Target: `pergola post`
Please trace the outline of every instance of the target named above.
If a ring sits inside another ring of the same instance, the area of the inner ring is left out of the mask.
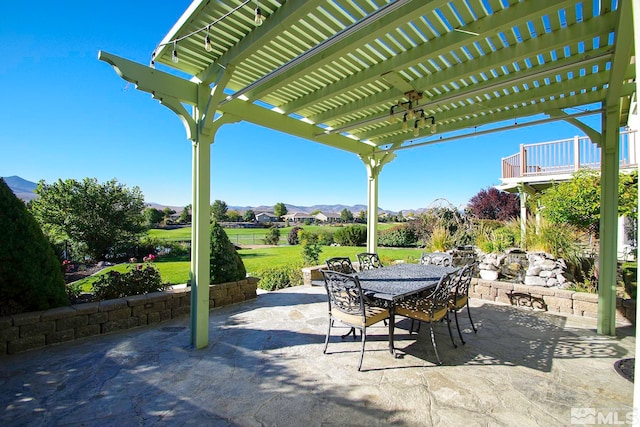
[[[190,273],[191,295],[191,311],[190,315],[191,337],[191,344],[197,348],[205,348],[208,344],[209,294],[210,275],[209,267],[210,243],[209,238],[211,145],[214,140],[214,135],[221,125],[240,120],[229,113],[215,117],[216,109],[224,95],[223,91],[233,71],[233,66],[219,69],[215,76],[213,89],[206,83],[189,81],[108,53],[100,51],[98,57],[111,65],[124,80],[134,83],[137,89],[150,93],[164,105],[172,110],[184,124],[188,139],[192,141],[192,239]],[[192,107],[191,113],[185,108],[185,104]]]
[[[367,167],[367,204],[368,208],[367,213],[367,252],[373,253],[376,252],[377,244],[377,233],[378,217],[377,213],[378,209],[378,178],[380,170],[375,167]]]
[[[391,153],[378,153],[365,156],[360,156],[364,163],[367,171],[367,247],[367,252],[375,253],[377,251],[378,201],[378,178],[383,166],[395,158],[395,154]]]
[[[603,117],[603,133],[601,149],[602,153],[601,184],[599,259],[598,299],[598,320],[597,329],[599,334],[610,335],[615,335],[616,313],[616,285],[617,251],[618,192],[619,170],[619,105],[607,105]]]
[[[193,204],[192,227],[191,260],[191,309],[190,313],[191,343],[197,348],[202,348],[208,345],[209,285],[210,281],[209,261],[210,253],[209,219],[210,191],[210,144],[207,140],[202,142],[195,140],[193,144]]]

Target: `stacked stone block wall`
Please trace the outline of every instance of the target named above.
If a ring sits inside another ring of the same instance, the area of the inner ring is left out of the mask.
[[[190,314],[191,292],[190,288],[184,288],[91,303],[87,303],[35,312],[24,313],[0,318],[0,355],[12,354],[36,348],[91,336],[106,334],[113,332],[161,322]],[[212,309],[256,298],[256,290],[259,279],[250,277],[241,281],[210,285],[209,307]]]
[[[492,281],[474,278],[469,293],[469,297],[494,302],[515,305],[514,300],[515,295],[527,297],[544,305],[546,311],[558,314],[597,318],[598,314],[598,294],[579,292],[556,288],[551,288],[510,283],[506,282]],[[616,305],[616,321],[620,324],[635,324],[636,300],[617,298]]]
[[[544,303],[548,312],[561,314],[597,318],[598,308],[598,295],[550,287],[534,286],[473,278],[470,290],[470,297],[505,304],[513,304],[513,294],[526,295],[533,299]],[[616,322],[623,324],[635,324],[636,300],[618,298],[616,302],[617,313]],[[316,266],[303,268],[303,277],[305,285],[319,284],[322,279],[320,271],[325,265]]]

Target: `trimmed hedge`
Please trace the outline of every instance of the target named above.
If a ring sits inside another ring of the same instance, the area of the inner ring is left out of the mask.
[[[65,287],[61,264],[37,222],[29,212],[23,202],[16,197],[4,181],[0,178],[0,228],[4,234],[0,242],[0,317],[22,312],[37,311],[68,305],[69,303]]]

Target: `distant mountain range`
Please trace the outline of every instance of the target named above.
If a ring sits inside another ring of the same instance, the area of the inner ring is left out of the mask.
[[[37,186],[37,184],[26,180],[20,177],[16,176],[9,177],[3,177],[4,180],[9,187],[17,197],[26,202],[36,198],[37,196],[34,192]]]
[[[356,215],[361,211],[367,211],[367,205],[359,204],[350,206],[338,204],[329,205],[298,206],[285,203],[288,213],[310,213],[316,211],[320,211],[324,213],[340,213],[344,208]],[[17,176],[3,177],[4,180],[17,197],[27,202],[38,197],[34,192],[37,186],[37,184]],[[273,212],[274,206],[263,206],[228,206],[228,209],[243,212],[247,210],[252,210],[256,213],[263,212]],[[163,205],[163,204],[152,202],[146,203],[151,207],[162,210],[166,207],[174,210],[179,213],[185,207]],[[416,209],[402,210],[403,214],[406,215],[411,212],[420,213],[426,209]],[[385,212],[391,214],[396,214],[397,212],[386,210],[379,208],[380,213]]]

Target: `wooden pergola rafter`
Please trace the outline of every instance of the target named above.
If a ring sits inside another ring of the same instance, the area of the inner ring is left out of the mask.
[[[395,151],[417,142],[425,146],[452,132],[489,124],[543,115],[578,125],[603,146],[603,167],[599,314],[598,331],[604,334],[615,334],[615,284],[617,207],[618,133],[635,107],[634,29],[638,29],[638,0],[566,0],[552,1],[522,0],[298,0],[224,1],[195,0],[155,49],[151,59],[155,68],[100,51],[99,58],[111,64],[121,77],[149,93],[179,116],[193,145],[192,327],[192,342],[197,348],[208,345],[208,297],[209,259],[210,146],[220,125],[243,120],[355,154],[362,160],[368,175],[368,252],[377,250],[378,177],[384,165],[396,158]],[[603,116],[601,133],[584,126],[570,113],[587,106]],[[435,135],[413,119],[403,127],[404,114],[415,110],[435,124]],[[266,20],[260,27],[253,22],[257,2]],[[204,47],[206,36],[211,41],[209,50]]]

